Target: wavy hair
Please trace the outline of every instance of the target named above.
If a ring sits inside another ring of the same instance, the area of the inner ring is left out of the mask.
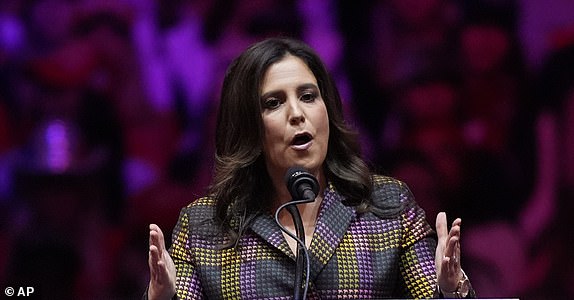
[[[345,205],[357,207],[359,211],[367,211],[371,203],[372,183],[370,169],[362,158],[357,133],[345,123],[340,95],[334,83],[321,60],[311,48],[301,41],[285,38],[269,38],[251,46],[232,62],[225,75],[221,93],[215,133],[215,176],[209,191],[216,201],[215,221],[230,238],[229,246],[235,245],[241,235],[256,215],[270,211],[273,205],[272,200],[273,186],[265,165],[262,149],[264,134],[261,112],[260,90],[265,73],[270,66],[280,61],[287,55],[292,55],[303,60],[315,76],[328,113],[330,133],[327,153],[324,165],[326,177],[345,198]]]

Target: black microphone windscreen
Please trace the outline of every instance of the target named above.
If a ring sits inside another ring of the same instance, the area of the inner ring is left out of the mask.
[[[299,200],[304,199],[303,191],[307,190],[311,190],[315,196],[318,194],[319,188],[318,182],[316,178],[309,172],[304,168],[299,166],[295,166],[288,169],[285,176],[285,182],[289,191],[291,195],[294,200]]]

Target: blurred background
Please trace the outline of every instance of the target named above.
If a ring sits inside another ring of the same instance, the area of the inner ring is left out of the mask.
[[[570,0],[251,0],[4,0],[0,1],[0,245],[0,286],[34,286],[36,295],[46,299],[140,299],[147,285],[148,223],[158,223],[169,236],[181,208],[204,193],[212,174],[214,118],[223,74],[230,61],[248,45],[267,36],[283,35],[303,39],[319,52],[340,88],[349,122],[360,131],[365,155],[375,171],[407,181],[432,226],[437,212],[446,211],[451,221],[456,215],[463,218],[463,265],[480,297],[519,297],[523,299],[574,298],[574,242],[571,236],[574,186],[574,6]]]

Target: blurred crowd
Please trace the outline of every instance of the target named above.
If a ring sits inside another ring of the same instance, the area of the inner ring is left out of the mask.
[[[480,297],[519,297],[523,299],[574,298],[574,242],[568,233],[573,224],[574,168],[574,8],[569,1],[503,0],[254,0],[4,0],[0,1],[0,251],[0,286],[33,286],[37,294],[48,299],[139,299],[147,286],[148,223],[157,223],[169,234],[182,207],[205,192],[212,174],[214,118],[223,74],[230,61],[248,45],[265,37],[281,35],[300,38],[310,44],[321,56],[340,88],[349,122],[361,133],[364,153],[375,171],[407,182],[432,225],[439,210],[463,219],[463,265]]]

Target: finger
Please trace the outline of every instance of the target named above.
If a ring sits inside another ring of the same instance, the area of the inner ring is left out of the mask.
[[[436,230],[438,239],[437,241],[437,245],[435,253],[435,265],[439,274],[444,264],[443,260],[445,256],[445,250],[447,238],[448,237],[446,215],[443,211],[437,214],[436,221]]]
[[[159,236],[159,233],[156,231],[150,231],[149,236],[149,247],[154,246],[161,255],[161,244]]]
[[[437,231],[439,246],[440,244],[443,248],[445,246],[448,235],[447,222],[446,213],[442,212],[441,212],[437,214],[436,221],[436,231]]]
[[[455,246],[455,255],[457,258],[457,266],[460,266],[461,259],[460,252],[460,240],[458,240]]]
[[[456,226],[460,226],[461,224],[461,218],[457,218],[453,221],[452,226],[452,227]]]
[[[456,245],[457,245],[459,240],[458,236],[454,235],[456,236],[449,237],[444,253],[444,256],[449,257],[451,258],[456,257],[455,254]]]
[[[158,249],[151,245],[150,250],[150,277],[152,281],[161,284],[163,284],[169,281],[170,276],[167,261],[158,253]]]
[[[455,237],[459,238],[460,236],[460,229],[461,229],[459,225],[454,225],[450,230],[448,235],[449,237],[449,239],[453,237]]]
[[[155,224],[150,224],[150,238],[151,236],[152,238],[152,233],[156,233],[153,236],[155,238],[153,242],[157,246],[160,251],[160,253],[164,251],[165,249],[165,241],[163,233],[159,226]]]
[[[461,226],[461,222],[460,218],[457,218],[453,223],[452,227],[449,233],[449,240],[453,240],[454,246],[453,244],[452,255],[458,259],[457,262],[460,263],[460,248]]]
[[[443,258],[441,265],[441,270],[446,270],[447,276],[451,276],[457,274],[460,264],[460,258],[457,254],[456,250],[458,246],[458,242],[456,239],[452,239],[449,244],[445,252],[445,256]]]
[[[160,257],[159,252],[157,247],[153,245],[151,245],[149,249],[149,259],[150,277],[155,280],[157,280],[158,275],[160,271],[159,269]]]
[[[460,241],[461,231],[461,226],[462,222],[460,218],[458,218],[453,222],[452,227],[452,228],[456,229],[456,234],[459,238]]]
[[[162,254],[164,250],[165,246],[164,246],[161,233],[161,229],[155,224],[150,224],[149,243],[149,260],[150,274],[153,277],[157,277],[161,267],[162,263]]]
[[[445,255],[457,257],[459,257],[459,251],[456,250],[459,249],[460,237],[460,227],[456,226],[452,228],[451,229],[449,233],[449,239],[448,243],[447,248],[445,251]]]
[[[149,227],[149,245],[155,245],[156,241],[157,231],[158,226],[154,224],[150,224]]]

